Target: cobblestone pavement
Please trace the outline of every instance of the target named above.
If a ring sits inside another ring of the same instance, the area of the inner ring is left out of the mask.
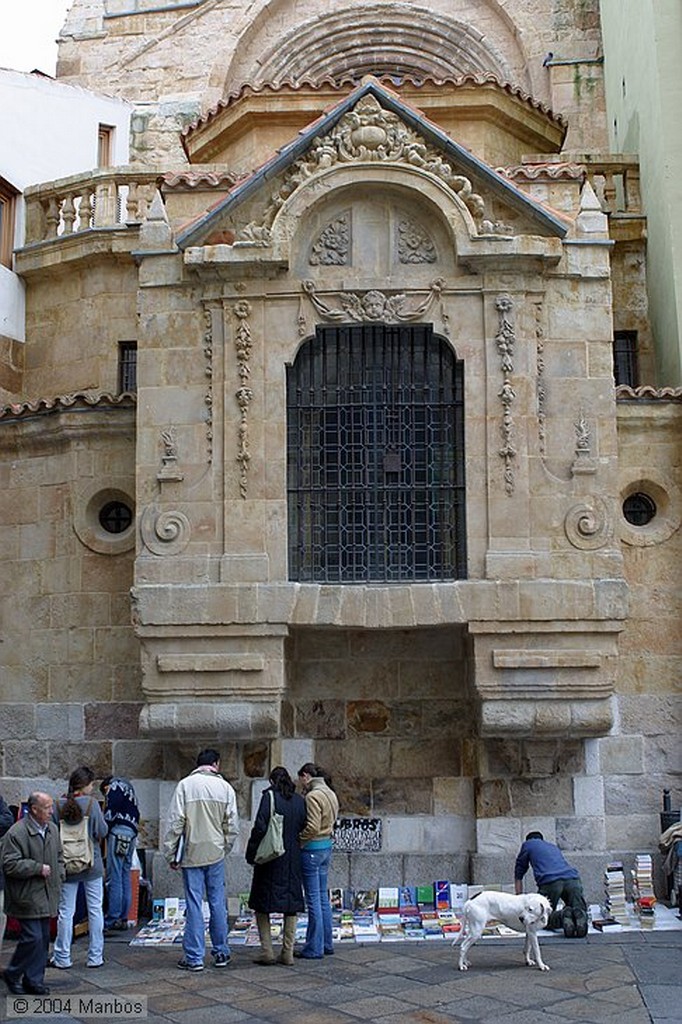
[[[49,997],[26,997],[27,1005],[16,1010],[16,997],[9,997],[4,985],[0,997],[1,1018],[34,1021],[146,1020],[152,1024],[356,1024],[360,1021],[395,1024],[644,1024],[682,1021],[682,930],[593,935],[579,941],[553,936],[541,939],[549,973],[524,966],[521,940],[499,938],[479,942],[470,953],[472,968],[464,974],[456,969],[456,951],[446,942],[337,946],[335,954],[320,961],[297,961],[293,967],[254,965],[254,949],[241,947],[234,950],[231,965],[220,971],[208,965],[202,973],[190,974],[177,969],[179,947],[145,948],[129,946],[125,935],[106,940],[106,964],[99,970],[86,970],[84,940],[73,943],[74,967],[68,971],[48,970],[45,978],[51,989]],[[126,1015],[125,1005],[145,996],[147,1017]],[[5,943],[4,962],[10,956],[12,943]]]

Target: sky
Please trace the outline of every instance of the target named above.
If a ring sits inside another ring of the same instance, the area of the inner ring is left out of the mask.
[[[56,68],[57,50],[56,39],[65,21],[65,15],[73,0],[0,0],[0,67],[27,72],[37,69],[54,77]]]

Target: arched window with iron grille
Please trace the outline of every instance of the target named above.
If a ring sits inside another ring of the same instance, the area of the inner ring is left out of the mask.
[[[350,324],[318,327],[315,336],[303,344],[292,366],[287,368],[287,418],[289,578],[296,581],[330,583],[425,582],[466,577],[463,366],[445,340],[434,334],[431,325]]]

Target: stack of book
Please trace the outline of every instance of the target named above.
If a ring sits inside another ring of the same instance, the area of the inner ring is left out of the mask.
[[[606,919],[611,918],[623,925],[630,924],[626,905],[625,880],[623,865],[619,860],[607,864],[604,875]]]
[[[638,854],[635,858],[635,866],[632,872],[634,906],[640,925],[644,929],[651,929],[655,927],[655,912],[656,898],[654,894],[651,855],[645,854]]]

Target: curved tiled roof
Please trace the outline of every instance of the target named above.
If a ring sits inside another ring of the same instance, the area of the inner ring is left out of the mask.
[[[326,77],[315,80],[305,78],[294,80],[283,80],[276,84],[268,82],[258,83],[246,82],[183,130],[181,134],[182,138],[187,138],[194,132],[211,121],[221,112],[245,96],[258,94],[266,90],[275,93],[285,90],[298,92],[304,89],[316,91],[331,88],[338,92],[350,87],[355,88],[359,83],[358,77],[350,74],[339,79]],[[397,91],[403,83],[418,87],[427,85],[463,87],[471,85],[493,85],[533,107],[562,127],[566,126],[567,122],[562,115],[556,114],[544,104],[536,100],[519,87],[509,82],[502,81],[492,73],[476,73],[470,72],[460,76],[454,76],[437,79],[431,76],[418,77],[405,74],[398,83],[391,75],[375,75],[377,79]]]
[[[38,414],[47,414],[75,409],[86,409],[106,406],[115,407],[135,407],[137,403],[137,396],[131,392],[125,392],[118,395],[102,392],[78,392],[72,394],[39,399],[17,403],[12,403],[0,409],[0,420],[22,419]]]
[[[166,187],[171,188],[182,186],[193,188],[198,188],[204,186],[216,187],[223,186],[231,187],[240,179],[237,175],[229,171],[190,170],[169,172],[163,176],[163,183]]]
[[[656,388],[650,385],[646,385],[635,388],[625,385],[619,385],[616,389],[616,396],[617,400],[640,400],[644,401],[657,400],[677,401],[682,400],[682,387],[670,387]]]
[[[518,181],[532,181],[548,178],[554,180],[582,180],[586,174],[586,167],[582,164],[567,162],[548,161],[537,163],[516,165],[509,167],[502,167],[495,169],[511,180]]]

